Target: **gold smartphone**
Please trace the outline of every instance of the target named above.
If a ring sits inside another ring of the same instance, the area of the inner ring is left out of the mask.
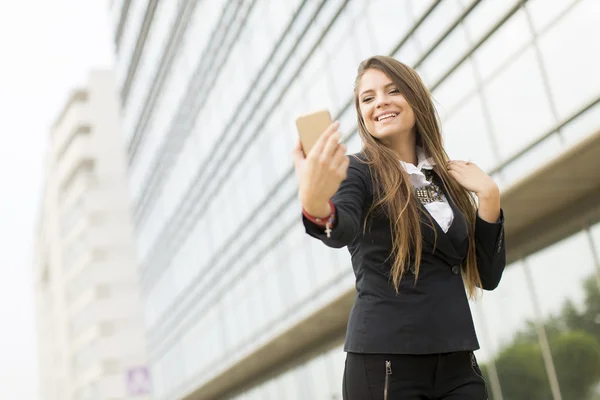
[[[308,155],[313,146],[315,145],[318,139],[333,122],[329,110],[321,110],[312,113],[300,116],[296,120],[296,124],[299,136],[305,156]]]

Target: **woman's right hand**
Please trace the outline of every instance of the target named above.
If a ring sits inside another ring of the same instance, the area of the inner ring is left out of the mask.
[[[318,218],[326,218],[331,212],[329,201],[337,191],[341,183],[346,177],[350,159],[346,155],[346,145],[338,143],[342,134],[338,131],[339,122],[332,123],[320,137],[309,153],[305,157],[300,140],[294,148],[293,153],[295,168],[299,184],[299,198],[302,206],[307,213]]]

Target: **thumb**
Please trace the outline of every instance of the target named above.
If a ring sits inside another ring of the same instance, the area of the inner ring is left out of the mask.
[[[302,147],[301,141],[299,139],[293,149],[292,154],[295,166],[296,166],[296,169],[302,161],[305,160],[305,156]]]

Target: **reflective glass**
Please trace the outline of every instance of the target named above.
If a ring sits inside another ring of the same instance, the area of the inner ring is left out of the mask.
[[[543,32],[546,28],[558,19],[565,15],[568,11],[568,9],[576,5],[580,0],[557,0],[550,2],[542,0],[530,0],[525,4],[531,16],[532,22],[536,31],[539,33]]]
[[[558,110],[561,120],[571,115],[585,104],[599,97],[600,91],[600,79],[597,74],[600,69],[600,44],[595,38],[600,37],[600,3],[593,0],[581,0],[540,38],[540,47],[550,83],[552,94]]]
[[[217,361],[224,368],[342,293],[352,289],[354,283],[348,251],[330,249],[306,235],[300,221],[300,206],[290,153],[297,137],[294,119],[299,114],[326,107],[341,123],[350,154],[361,150],[353,104],[343,109],[351,100],[358,63],[372,54],[389,54],[433,1],[374,0],[367,2],[328,1],[319,9],[320,2],[258,0],[242,27],[243,13],[253,2],[239,2],[241,14],[219,28],[231,42],[213,42],[213,53],[204,53],[226,2],[200,2],[183,31],[154,107],[145,123],[138,151],[129,169],[135,208],[147,203],[136,215],[145,299],[145,311],[157,398],[174,398],[176,387],[189,378],[199,387],[214,374]],[[599,66],[593,40],[597,35],[597,5],[593,0],[558,1],[544,8],[539,0],[530,0],[446,78],[447,73],[517,1],[482,0],[417,68],[431,88],[440,112],[446,146],[451,158],[472,160],[489,172],[508,159],[512,161],[493,176],[504,188],[562,152],[571,144],[598,130],[600,109],[597,105],[516,159],[511,158],[598,97],[599,89],[594,78]],[[494,359],[504,399],[520,399],[511,388],[510,364],[529,372],[520,355],[529,356],[537,369],[530,381],[548,398],[548,375],[539,348],[538,331],[530,327],[536,316],[534,304],[541,303],[539,321],[551,332],[551,316],[562,315],[561,305],[571,299],[579,314],[586,308],[584,277],[593,272],[590,249],[580,233],[526,259],[534,279],[535,297],[528,286],[523,263],[517,262],[507,268],[501,286],[472,306],[482,347],[478,354],[487,375]],[[303,360],[235,398],[243,399],[340,399],[345,353],[338,346]],[[165,56],[166,34],[174,28],[171,13],[161,8],[155,17],[124,111],[125,135],[131,135],[154,85],[156,62]],[[413,66],[472,2],[465,0],[443,0],[394,56]],[[591,341],[569,336],[550,343],[552,360],[561,358],[565,346]],[[130,31],[124,37],[122,56],[132,51],[136,36]],[[568,398],[569,378],[557,368],[564,399]],[[302,8],[285,38],[281,38],[298,6]],[[128,57],[119,59],[121,75],[128,67]],[[323,32],[344,4],[328,34]],[[524,338],[524,347],[515,349],[515,338]],[[158,177],[165,180],[160,186],[147,184]],[[240,37],[233,42],[233,31],[242,28]],[[600,241],[599,230],[594,226],[591,235]],[[534,36],[525,11],[530,12]],[[573,251],[581,259],[569,260]],[[268,58],[280,39],[280,47]]]
[[[451,117],[455,110],[460,109],[465,101],[474,94],[476,88],[475,71],[471,62],[464,62],[460,67],[438,85],[432,93],[435,104],[442,120],[443,121]]]
[[[572,121],[560,130],[566,143],[580,142],[580,140],[598,132],[600,125],[600,103],[599,103]]]
[[[514,183],[527,176],[533,170],[552,161],[554,157],[559,155],[565,148],[564,143],[558,133],[556,133],[538,143],[531,149],[508,164],[501,171],[507,183]]]
[[[484,38],[487,33],[515,4],[518,0],[505,0],[501,1],[491,0],[485,0],[478,3],[465,19],[463,23],[470,39],[471,43],[475,43]],[[504,23],[506,27],[500,27],[501,31],[505,29],[512,30],[510,24],[514,24],[516,21]],[[469,0],[458,0],[465,7],[475,2]],[[502,39],[495,39],[500,43]],[[507,34],[505,33],[498,33],[501,35]],[[508,43],[504,43],[506,46]]]
[[[396,46],[399,39],[405,35],[411,26],[412,21],[410,18],[409,9],[406,4],[396,2],[393,0],[376,0],[370,2],[366,13],[371,35],[371,40],[373,45],[371,54],[388,54]]]
[[[532,38],[525,13],[521,10],[516,13],[507,21],[490,37],[485,42],[474,54],[474,58],[479,68],[483,79],[487,79],[494,74],[504,70],[504,65],[512,60],[516,54],[529,44]]]
[[[451,159],[471,161],[476,162],[482,169],[489,169],[497,163],[494,146],[490,139],[490,133],[484,118],[480,97],[477,96],[470,99],[466,102],[447,119],[442,124],[446,149]]]
[[[530,49],[517,58],[498,75],[485,86],[484,90],[490,114],[493,130],[502,156],[507,157],[515,153],[552,128],[556,123],[551,111],[549,100],[545,90],[534,50]]]
[[[454,1],[442,1],[423,22],[417,30],[415,36],[423,52],[428,51],[450,27],[462,11],[458,2]]]
[[[527,284],[523,264],[519,262],[508,266],[503,276],[501,284],[494,292],[485,292],[475,306],[474,317],[481,348],[476,354],[481,368],[489,388],[490,398],[497,398],[491,390],[490,364],[495,366],[503,398],[525,399],[542,398],[538,393],[548,393],[549,385],[536,338],[532,343],[522,343],[519,339],[522,331],[531,326],[536,317],[535,309],[530,290]],[[526,390],[524,395],[521,390]],[[527,381],[527,385],[521,384]]]
[[[468,50],[470,46],[463,28],[459,27],[454,29],[424,62],[419,69],[425,73],[430,84],[438,82],[440,78],[446,74],[455,63],[459,61]]]

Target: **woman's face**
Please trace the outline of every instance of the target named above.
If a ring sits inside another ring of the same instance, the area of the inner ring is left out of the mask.
[[[377,69],[367,69],[360,79],[358,90],[358,96],[360,112],[367,129],[370,134],[384,143],[394,141],[404,135],[414,135],[415,119],[414,112],[412,108],[389,77],[384,73]]]

